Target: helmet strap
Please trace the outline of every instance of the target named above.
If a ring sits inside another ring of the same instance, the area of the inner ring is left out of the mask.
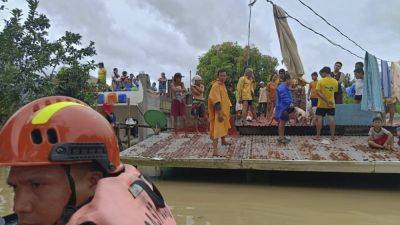
[[[71,167],[70,165],[66,165],[65,168],[65,170],[70,188],[71,192],[68,202],[64,208],[62,215],[57,225],[63,225],[67,224],[69,220],[72,216],[77,210],[76,203],[76,189],[74,180],[70,173],[71,169]]]

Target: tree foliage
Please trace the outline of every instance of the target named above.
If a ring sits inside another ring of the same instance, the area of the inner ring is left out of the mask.
[[[255,78],[256,82],[263,81],[269,81],[278,64],[278,60],[270,56],[261,54],[261,53],[256,47],[244,48],[236,43],[228,42],[224,42],[224,43],[212,46],[204,55],[199,58],[199,63],[197,67],[197,73],[202,77],[208,94],[208,92],[211,86],[211,82],[216,78],[216,71],[221,68],[226,70],[229,78],[226,85],[232,101],[233,99],[233,90],[235,90],[238,79],[242,76],[246,67],[247,56],[249,55],[249,67],[254,70]]]
[[[11,10],[11,17],[4,21],[4,28],[0,32],[0,126],[14,112],[23,105],[35,99],[45,96],[63,94],[78,98],[90,104],[94,103],[94,96],[84,93],[90,89],[89,78],[89,71],[94,68],[94,61],[86,59],[96,54],[93,41],[87,46],[82,47],[81,39],[81,35],[67,31],[63,36],[54,41],[50,41],[48,37],[48,31],[50,27],[50,20],[43,14],[39,14],[37,10],[39,4],[39,0],[27,0],[29,10],[24,20],[22,10],[18,9]],[[59,68],[64,68],[63,71],[58,72]],[[6,1],[1,0],[5,5]],[[78,72],[80,76],[76,76]]]

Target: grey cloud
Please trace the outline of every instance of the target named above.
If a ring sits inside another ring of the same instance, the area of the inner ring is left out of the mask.
[[[187,74],[189,70],[195,70],[199,56],[207,51],[210,46],[225,41],[235,41],[242,45],[246,44],[247,38],[248,0],[203,0],[199,1],[177,0],[123,0],[103,1],[79,0],[61,1],[41,0],[40,9],[48,13],[53,25],[53,29],[57,35],[66,30],[82,33],[86,41],[91,40],[95,41],[98,54],[96,60],[105,62],[110,72],[112,67],[118,67],[136,73],[141,70],[146,70],[154,80],[162,70],[170,75],[178,71]],[[373,0],[359,0],[355,1],[341,0],[332,1],[304,0],[312,7],[347,34],[367,49],[381,57],[395,60],[399,59],[400,17],[400,1],[396,0],[377,1]],[[297,42],[307,75],[325,65],[332,65],[337,59],[344,63],[344,72],[351,72],[354,64],[358,59],[331,45],[326,41],[306,30],[293,21],[289,20]],[[251,43],[256,46],[265,54],[281,58],[279,44],[273,19],[271,6],[264,1],[259,0],[253,8]],[[364,53],[315,16],[307,9],[300,5],[297,0],[274,0],[289,12],[317,30],[360,55]]]

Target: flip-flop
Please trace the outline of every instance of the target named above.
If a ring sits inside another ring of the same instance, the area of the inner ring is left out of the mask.
[[[224,142],[226,143],[221,143],[221,145],[225,146],[229,146],[233,144],[229,142]]]

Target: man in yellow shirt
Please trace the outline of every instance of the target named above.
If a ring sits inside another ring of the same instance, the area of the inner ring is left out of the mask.
[[[335,138],[335,118],[334,120],[335,112],[335,100],[334,93],[338,91],[338,81],[330,76],[332,70],[328,67],[325,67],[320,70],[320,74],[322,79],[318,81],[316,89],[318,97],[318,101],[316,113],[316,126],[317,134],[316,139],[319,141],[322,127],[322,119],[327,115],[329,119],[330,130],[331,134],[331,138],[334,142]]]
[[[106,89],[106,76],[107,72],[104,66],[104,64],[105,63],[101,62],[99,63],[98,64],[99,69],[98,72],[98,79],[97,81],[98,87],[101,91],[105,91]]]
[[[249,118],[249,119],[255,116],[255,111],[253,103],[254,95],[255,84],[254,81],[254,74],[252,69],[250,68],[246,68],[244,76],[240,77],[239,82],[238,80],[237,89],[239,98],[239,102],[243,105],[242,113],[242,117],[244,117],[244,118],[248,117],[248,109],[252,114]]]
[[[213,156],[219,156],[217,146],[218,148],[218,139],[221,138],[221,145],[229,145],[225,138],[228,134],[229,127],[231,129],[230,120],[230,109],[232,105],[229,98],[226,88],[225,83],[227,78],[227,74],[225,70],[222,69],[217,72],[217,80],[213,81],[211,89],[209,94],[208,101],[208,108],[210,127],[210,137],[213,142]]]

